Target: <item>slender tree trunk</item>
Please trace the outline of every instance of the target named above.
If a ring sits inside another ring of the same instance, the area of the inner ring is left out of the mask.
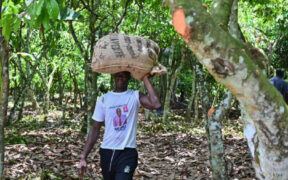
[[[194,103],[194,123],[199,123],[201,119],[199,121],[199,103],[201,96],[201,80],[202,82],[201,78],[203,78],[202,71],[201,66],[202,68],[201,64],[197,63],[196,62],[195,69],[195,73],[197,78],[196,89],[196,93]]]
[[[52,71],[49,75],[47,79],[44,76],[42,79],[45,86],[45,90],[44,107],[44,113],[47,114],[50,106],[50,90],[52,86],[55,72],[56,72],[57,68],[58,67],[54,64]],[[48,69],[46,72],[48,73]],[[40,74],[39,70],[38,73],[39,74]]]
[[[199,83],[197,83],[197,87],[196,87],[197,89],[196,90],[194,104],[194,119],[193,117],[194,123],[198,122],[199,116],[199,101],[200,97],[199,88],[198,90]]]
[[[62,102],[62,123],[66,123],[66,111],[68,102],[70,98],[70,96],[67,96],[65,100],[65,101],[64,105]]]
[[[32,106],[35,111],[38,111],[39,109],[39,105],[36,99],[36,97],[33,90],[29,88],[27,90],[27,94],[29,99],[32,103]]]
[[[202,120],[207,120],[207,113],[210,106],[211,108],[212,101],[210,95],[209,97],[210,93],[208,92],[207,85],[208,87],[206,80],[208,78],[206,78],[208,74],[205,76],[203,71],[201,67],[201,70],[199,76],[198,76],[200,81],[199,85],[200,87],[199,94],[200,92],[201,105],[202,109],[201,110],[202,114],[202,118],[199,119]],[[199,123],[204,123],[200,121],[199,121]]]
[[[81,131],[85,130],[88,135],[91,125],[92,121],[91,121],[95,106],[97,98],[97,75],[99,74],[92,72],[92,71],[90,66],[86,65],[84,69],[85,69],[85,103],[84,103],[87,108],[87,113],[86,113]],[[89,45],[85,51],[83,44],[78,40],[78,39],[74,30],[74,28],[72,22],[69,22],[69,29],[76,44],[82,55],[84,59],[86,64],[90,64],[92,60],[93,50],[94,46],[96,42],[95,38],[96,32],[95,24],[97,20],[97,17],[95,17],[95,14],[91,14],[89,20],[89,27],[90,33],[88,37],[89,41]],[[97,6],[90,8],[93,9],[97,9]]]
[[[64,86],[63,77],[63,73],[60,71],[58,71],[57,75],[58,73],[58,83],[59,87],[58,91],[59,95],[59,99],[58,102],[60,106],[62,106],[62,102],[64,97]]]
[[[150,121],[151,120],[150,115],[150,110],[145,108],[144,109],[144,113],[145,119],[146,121]],[[145,88],[144,84],[142,81],[139,91],[145,93],[146,95],[147,92]]]
[[[231,105],[232,94],[228,91],[227,90],[225,94],[226,96],[221,103],[221,105],[217,108],[216,112],[211,115],[208,112],[208,116],[206,126],[206,130],[208,139],[210,156],[209,158],[210,160],[210,166],[212,170],[212,175],[213,179],[217,180],[219,179],[223,180],[228,179],[227,176],[227,169],[225,155],[225,151],[222,138],[222,125],[221,120],[223,119]],[[214,111],[213,107],[209,110],[214,112]]]
[[[170,108],[170,103],[173,90],[177,77],[178,74],[181,70],[184,64],[185,59],[185,55],[183,55],[182,59],[181,57],[180,65],[176,68],[175,72],[171,75],[171,79],[169,85],[169,87],[166,93],[165,101],[164,106],[163,122],[167,122],[165,121],[167,120]]]
[[[191,116],[192,106],[195,98],[196,92],[196,85],[195,87],[197,78],[196,76],[195,69],[193,65],[191,65],[192,67],[192,81],[191,94],[189,100],[187,109],[186,114],[186,121],[190,121],[189,122],[191,121]]]
[[[96,92],[97,86],[97,73],[93,73],[90,67],[87,67],[85,71],[87,80],[86,79],[87,84],[87,88],[86,97],[88,110],[86,114],[87,114],[87,126],[86,130],[87,134],[89,133],[91,126],[91,119],[94,111],[95,103],[96,105],[97,94],[97,90]]]
[[[1,89],[2,87],[1,103],[0,118],[3,119],[4,123],[5,124],[7,120],[7,110],[8,106],[9,88],[9,64],[8,60],[9,56],[8,44],[6,44],[5,48],[5,52],[1,51],[1,53],[6,53],[1,55],[3,56],[2,60],[2,84]],[[0,43],[9,43],[6,41],[2,42]]]
[[[4,120],[2,116],[0,116],[0,179],[4,178],[3,177],[4,163],[4,137],[5,139],[4,132]],[[2,30],[0,30],[0,46],[1,58],[0,65],[1,69],[0,70],[0,74],[2,74],[2,62],[4,57],[5,59],[5,55],[3,58],[3,56],[5,53],[6,52],[5,47],[5,42],[6,44],[4,37],[2,35]],[[2,92],[2,77],[2,76],[0,76],[0,88]],[[2,100],[2,93],[1,91],[0,93],[0,97]],[[1,3],[0,10],[1,12],[2,5],[2,0]],[[0,107],[2,110],[2,104]],[[0,14],[1,16],[1,13]],[[4,51],[4,54],[3,53]]]
[[[25,98],[26,99],[24,95],[22,96],[21,96],[18,109],[19,109],[17,116],[16,121],[20,121],[21,120],[23,116],[23,111],[25,102]],[[26,87],[24,91],[25,93],[26,89]]]
[[[4,178],[3,177],[4,163],[4,133],[4,125],[7,115],[7,105],[8,101],[6,100],[8,97],[8,90],[9,86],[8,82],[9,78],[8,65],[9,52],[8,43],[2,34],[2,30],[0,27],[0,59],[1,57],[0,64],[0,90],[1,88],[0,97],[1,102],[0,107],[0,179]],[[1,20],[2,11],[1,13],[2,5],[2,0],[0,3],[0,18]]]
[[[164,75],[159,77],[159,82],[160,90],[161,90],[159,95],[161,96],[159,97],[162,105],[165,103],[165,99],[167,91],[167,76]],[[163,111],[163,106],[162,109]]]

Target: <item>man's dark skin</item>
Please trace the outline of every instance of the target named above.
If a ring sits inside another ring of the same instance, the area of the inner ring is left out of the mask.
[[[87,166],[87,160],[86,162],[87,157],[97,140],[99,136],[101,127],[103,123],[104,122],[100,122],[94,121],[94,123],[91,128],[88,136],[87,141],[82,154],[81,156],[81,160],[79,165],[80,171],[80,176],[83,176]],[[158,109],[162,106],[161,105],[160,101],[152,85],[148,79],[149,75],[147,75],[142,79],[146,88],[148,92],[148,96],[144,95],[143,93],[139,92],[139,100],[142,106],[146,108],[151,110],[154,109]],[[114,75],[115,83],[116,87],[114,91],[115,92],[124,92],[127,90],[130,78],[130,73],[126,72],[119,72]]]

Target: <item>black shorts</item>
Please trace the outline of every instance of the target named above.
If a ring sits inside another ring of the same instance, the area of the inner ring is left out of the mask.
[[[133,175],[136,168],[138,164],[138,153],[136,149],[134,148],[126,148],[123,150],[118,150],[104,149],[100,148],[100,159],[103,177],[104,177],[104,180],[132,180]]]

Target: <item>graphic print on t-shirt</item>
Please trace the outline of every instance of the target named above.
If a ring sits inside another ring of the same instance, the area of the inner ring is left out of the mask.
[[[127,121],[127,117],[126,115],[122,113],[121,106],[119,107],[117,107],[115,111],[115,115],[113,119],[113,125],[115,130],[118,131],[124,131],[126,127]],[[128,108],[127,105],[124,105],[123,107],[123,111],[126,112],[128,112]]]

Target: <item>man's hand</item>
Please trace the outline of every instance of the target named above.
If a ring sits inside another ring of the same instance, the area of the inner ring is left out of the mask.
[[[146,80],[152,76],[148,73],[149,74],[147,74],[140,80],[144,81],[146,78]]]
[[[85,158],[81,158],[81,160],[78,166],[79,170],[79,175],[81,180],[82,179],[84,174],[86,171],[87,166],[87,162]]]
[[[159,76],[163,74],[166,74],[167,72],[167,71],[166,67],[160,64],[158,64],[158,65],[153,67],[150,73],[152,76]]]

